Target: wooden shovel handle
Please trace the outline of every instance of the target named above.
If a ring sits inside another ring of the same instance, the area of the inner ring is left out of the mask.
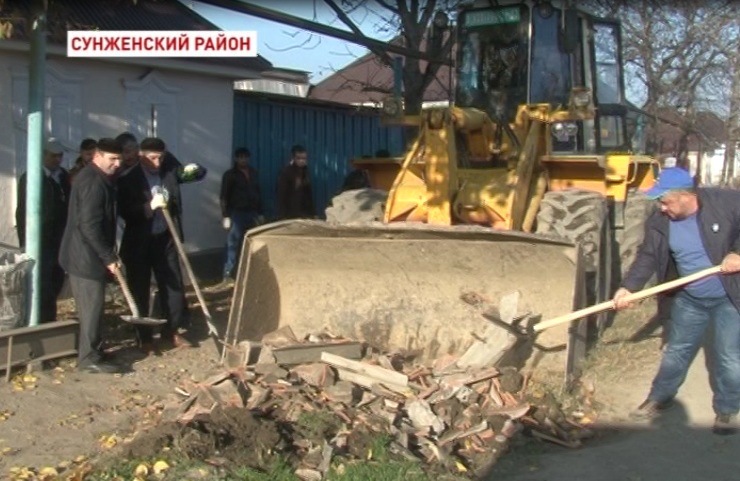
[[[183,245],[176,227],[170,213],[166,207],[161,209],[164,217],[180,258],[190,279],[203,313],[210,323],[211,316],[197,280],[193,272],[192,267],[186,254]]]
[[[628,302],[640,300],[693,282],[721,272],[721,266],[714,266],[689,275],[630,294],[624,298]],[[613,300],[609,300],[598,304],[561,316],[542,322],[535,324],[533,330],[538,332],[560,324],[571,322],[581,318],[607,310],[614,309],[615,305]]]
[[[120,269],[116,269],[114,273],[117,280],[120,286],[124,296],[132,313],[132,317],[139,318],[140,314],[137,306],[134,300],[133,296],[123,275],[122,274]]]

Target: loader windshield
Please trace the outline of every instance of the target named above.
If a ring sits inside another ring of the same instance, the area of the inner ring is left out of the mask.
[[[525,6],[509,6],[505,7],[464,10],[460,15],[458,74],[456,93],[456,102],[457,106],[480,108],[496,119],[512,121],[515,115],[517,106],[527,102],[527,74],[529,9]]]
[[[532,26],[533,30],[532,41],[532,66],[530,103],[548,103],[554,106],[567,105],[572,85],[570,73],[571,69],[569,54],[562,51],[560,44],[560,25],[562,21],[562,10],[554,9],[544,12],[539,9],[534,9]]]

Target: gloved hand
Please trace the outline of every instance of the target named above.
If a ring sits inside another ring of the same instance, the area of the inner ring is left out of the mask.
[[[181,182],[186,183],[198,181],[202,180],[207,174],[207,169],[203,166],[196,163],[189,163],[181,168],[178,172],[178,177]]]
[[[150,206],[153,211],[159,208],[167,208],[167,201],[163,193],[154,194],[150,203]]]
[[[225,230],[229,230],[231,227],[231,220],[229,217],[225,217],[222,221],[222,225]]]

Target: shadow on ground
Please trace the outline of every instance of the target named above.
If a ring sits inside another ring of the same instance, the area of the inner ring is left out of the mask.
[[[530,439],[523,438],[486,473],[479,479],[490,480],[504,479],[514,481],[612,481],[684,480],[688,481],[709,480],[717,481],[736,480],[740,477],[740,434],[721,436],[713,433],[710,426],[694,425],[690,423],[686,407],[679,401],[655,421],[638,424],[630,423],[594,426],[594,437],[585,441],[582,448],[572,449],[535,442]]]

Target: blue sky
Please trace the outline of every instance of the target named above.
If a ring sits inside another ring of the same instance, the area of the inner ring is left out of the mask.
[[[257,32],[258,42],[258,53],[272,63],[275,67],[302,70],[309,72],[311,82],[315,84],[366,53],[367,49],[355,44],[288,26],[190,0],[180,0],[223,30],[253,30]],[[345,30],[350,31],[336,16],[323,0],[249,0],[248,3]],[[367,37],[383,40],[389,39],[393,33],[378,31],[378,27],[387,24],[380,15],[386,14],[386,10],[367,1],[366,5],[349,14]],[[337,0],[337,4],[341,5],[341,1]]]

